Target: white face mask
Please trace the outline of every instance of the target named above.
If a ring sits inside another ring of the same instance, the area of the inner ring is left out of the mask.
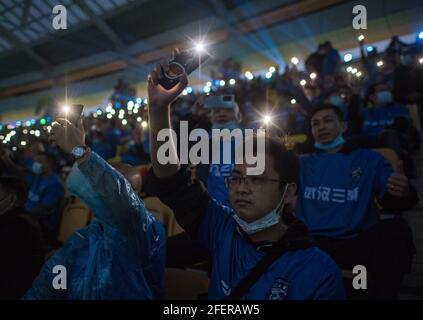
[[[258,232],[269,228],[279,223],[281,213],[283,212],[285,196],[288,188],[289,184],[287,184],[281,199],[276,208],[267,214],[263,217],[253,222],[249,223],[245,221],[235,214],[234,213],[233,217],[243,231],[247,233],[248,235],[252,235]]]

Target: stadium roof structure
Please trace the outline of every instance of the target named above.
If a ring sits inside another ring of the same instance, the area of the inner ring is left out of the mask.
[[[365,31],[367,36],[376,42],[396,34],[406,34],[417,31],[421,26],[423,7],[421,0],[350,1],[346,0],[131,0],[0,0],[0,112],[19,105],[10,103],[12,98],[30,94],[62,85],[65,80],[74,83],[111,75],[136,67],[140,79],[144,79],[152,64],[170,52],[173,47],[183,45],[187,38],[203,33],[212,41],[220,57],[228,54],[247,57],[251,65],[271,59],[276,64],[281,64],[284,60],[282,52],[286,49],[289,53],[301,50],[308,52],[315,50],[320,41],[329,39],[340,47],[349,48],[356,44],[356,32],[351,28],[352,8],[355,4],[364,4],[368,9],[369,29]],[[54,15],[51,10],[57,5],[64,5],[67,10],[68,30],[55,30],[52,25]]]

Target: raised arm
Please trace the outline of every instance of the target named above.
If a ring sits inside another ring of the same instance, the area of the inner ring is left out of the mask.
[[[178,84],[169,90],[167,90],[158,83],[159,79],[163,77],[163,71],[168,71],[169,67],[168,63],[156,64],[155,70],[150,73],[148,80],[149,117],[150,127],[150,141],[152,166],[155,174],[158,178],[166,178],[176,174],[180,170],[180,165],[175,144],[175,137],[171,134],[170,111],[170,104],[177,98],[187,85],[188,82],[186,74],[182,75]],[[158,151],[165,143],[169,144],[169,155],[170,163],[163,163],[158,156]],[[166,133],[170,137],[169,141],[159,141],[160,136],[159,132]],[[177,53],[177,48],[174,53]]]
[[[139,253],[153,253],[155,248],[162,242],[163,234],[162,228],[144,206],[143,202],[133,189],[128,181],[105,161],[95,153],[88,151],[82,158],[77,159],[77,165],[73,169],[68,182],[70,191],[83,200],[104,225],[118,229],[130,242]],[[58,119],[58,123],[53,126],[51,139],[65,152],[70,153],[75,146],[85,146],[85,134],[81,120],[76,126]]]

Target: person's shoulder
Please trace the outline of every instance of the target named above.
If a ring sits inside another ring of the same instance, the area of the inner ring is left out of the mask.
[[[364,160],[373,159],[379,159],[383,158],[382,154],[376,150],[363,148],[350,148],[352,149],[346,151],[345,153],[350,155],[354,157],[361,158]]]
[[[301,163],[302,162],[306,162],[311,161],[316,158],[316,153],[308,153],[306,154],[302,154],[298,155],[298,157]]]
[[[331,257],[326,253],[317,247],[311,247],[309,248],[293,251],[290,256],[301,263],[306,269],[317,270],[324,270],[329,273],[333,272],[337,272],[339,268]]]

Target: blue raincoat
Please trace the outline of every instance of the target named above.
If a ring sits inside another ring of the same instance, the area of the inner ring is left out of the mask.
[[[25,295],[23,299],[157,299],[162,297],[164,283],[165,249],[165,233],[161,224],[153,215],[148,212],[139,196],[134,192],[129,182],[98,155],[92,152],[89,158],[79,166],[75,164],[68,178],[68,190],[84,201],[87,206],[94,212],[95,218],[89,226],[74,233],[59,251],[55,253],[45,264],[30,290]],[[66,267],[66,289],[54,289],[54,279],[60,275],[52,270],[57,264]]]

